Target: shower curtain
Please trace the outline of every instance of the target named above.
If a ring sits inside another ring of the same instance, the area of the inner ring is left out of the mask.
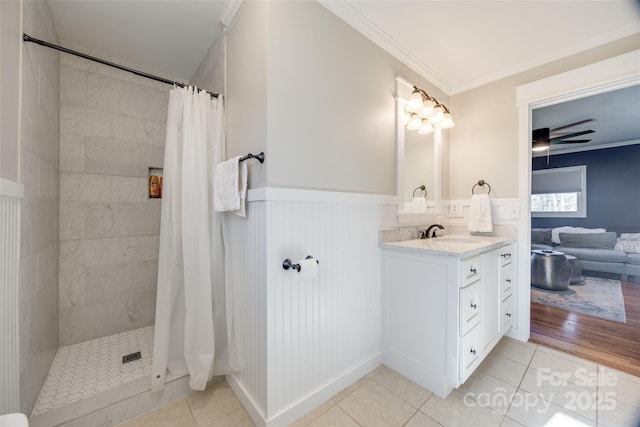
[[[170,90],[164,162],[154,347],[152,367],[152,392],[163,389],[168,372],[173,378],[189,374],[189,386],[195,390],[203,390],[213,375],[221,375],[233,372],[236,366],[233,333],[231,292],[225,291],[224,250],[220,214],[213,209],[213,171],[216,164],[224,159],[224,108],[222,95],[215,99],[206,92],[189,87]]]

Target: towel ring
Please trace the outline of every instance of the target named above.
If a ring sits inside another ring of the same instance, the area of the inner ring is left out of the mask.
[[[472,194],[475,194],[474,191],[477,186],[483,187],[486,185],[488,188],[488,192],[485,194],[490,194],[491,190],[491,186],[487,182],[483,180],[479,180],[472,188]]]
[[[424,191],[424,196],[426,200],[427,196],[427,192],[426,187],[425,185],[421,185],[414,189],[413,193],[413,197],[415,198],[415,194],[417,190],[421,190]]]

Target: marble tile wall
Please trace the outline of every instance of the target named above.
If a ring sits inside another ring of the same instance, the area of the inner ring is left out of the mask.
[[[20,411],[27,413],[31,411],[55,354],[58,344],[58,209],[59,87],[58,83],[59,57],[58,52],[32,44],[24,44],[22,56],[22,80],[20,142],[20,180],[24,187],[24,197],[21,202],[20,228],[19,330],[20,376]],[[36,1],[23,1],[22,6],[23,31],[33,37],[55,43],[57,38],[50,12],[46,2]]]
[[[148,198],[149,167],[162,167],[169,91],[170,86],[66,54],[60,54],[60,114],[59,239],[60,345],[66,345],[150,325],[154,323],[161,200]],[[122,64],[136,69],[133,64]]]

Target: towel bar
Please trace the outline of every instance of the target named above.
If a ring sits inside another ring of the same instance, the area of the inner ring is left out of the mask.
[[[479,180],[472,188],[472,194],[475,194],[474,191],[477,186],[484,187],[486,184],[488,188],[488,190],[487,194],[490,194],[491,190],[491,187],[488,182],[487,182],[483,180]]]
[[[424,191],[424,197],[427,198],[427,192],[426,187],[425,185],[421,185],[417,187],[416,187],[413,192],[413,197],[415,197],[415,195],[416,191],[420,190]]]
[[[264,152],[262,152],[256,155],[250,153],[245,156],[240,158],[239,160],[240,162],[251,159],[255,158],[256,159],[261,163],[264,163],[265,157],[265,156]]]

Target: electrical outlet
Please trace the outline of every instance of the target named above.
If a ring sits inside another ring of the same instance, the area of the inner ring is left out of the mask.
[[[451,201],[449,207],[449,217],[463,217],[463,206],[461,202],[459,202]]]

